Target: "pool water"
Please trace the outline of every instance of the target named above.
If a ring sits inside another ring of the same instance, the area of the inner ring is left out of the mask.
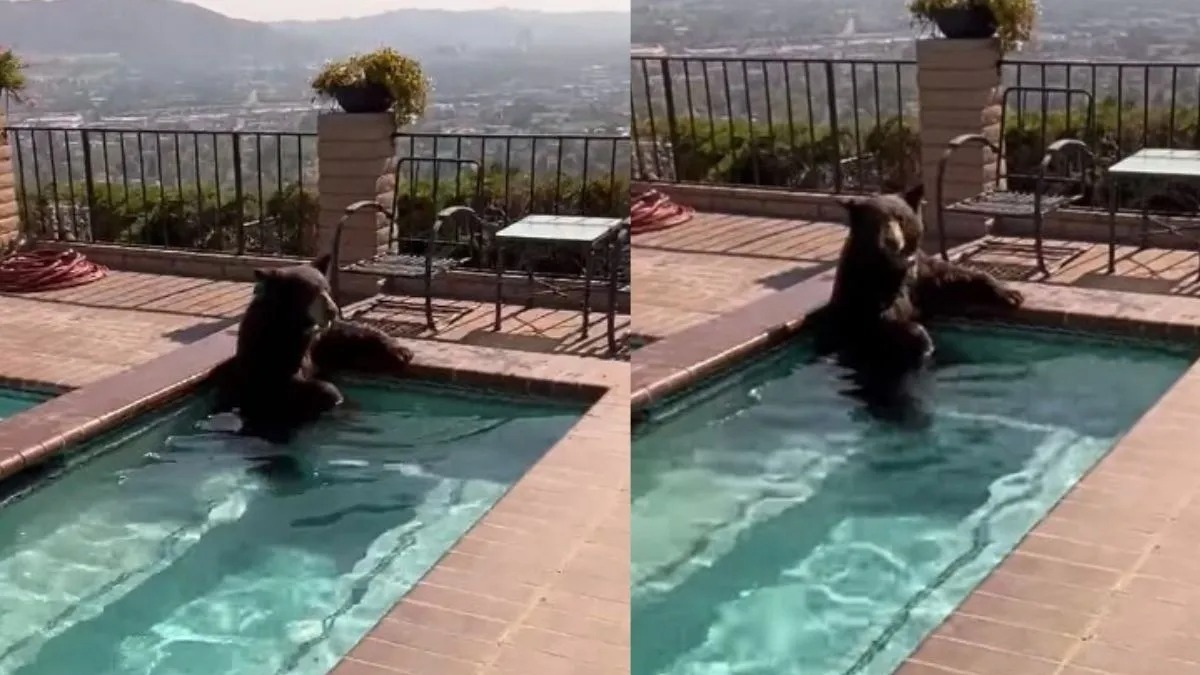
[[[17,675],[235,673],[239,675],[326,673],[581,415],[575,407],[407,384],[347,386],[346,397],[356,405],[308,429],[283,451],[256,440],[200,430],[205,401],[199,399],[139,422],[84,449],[64,470],[9,498],[0,511],[0,672]]]
[[[0,388],[0,421],[48,400],[52,397],[47,394],[14,389]]]
[[[846,387],[839,367],[813,358],[803,344],[795,344],[655,412],[635,433],[632,474],[632,675],[883,675],[892,673],[925,636],[942,621],[1090,467],[1094,465],[1187,368],[1195,355],[1187,350],[1028,330],[951,326],[935,331],[939,361],[917,389],[929,412],[926,425],[900,427],[864,413],[860,403],[838,392]]]

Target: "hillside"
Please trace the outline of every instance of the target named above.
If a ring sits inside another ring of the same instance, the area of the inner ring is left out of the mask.
[[[286,64],[310,61],[317,49],[314,43],[301,37],[284,33],[264,24],[233,19],[197,6],[171,0],[37,0],[20,2],[0,2],[0,43],[14,48],[24,54],[80,54],[117,53],[131,66],[146,69],[186,70],[212,68],[214,64],[236,65],[249,62]]]
[[[630,17],[628,13],[606,12],[550,13],[498,9],[494,10],[463,12],[428,10],[399,10],[363,18],[303,22],[295,21],[272,24],[288,34],[320,42],[326,53],[335,55],[389,44],[415,56],[425,56],[450,48],[462,52],[508,49],[523,43],[533,51],[611,48],[625,55],[629,49]]]
[[[628,13],[547,13],[507,10],[456,12],[429,10],[399,10],[371,17],[327,21],[264,23],[233,19],[201,7],[173,0],[0,0],[0,43],[28,56],[118,53],[127,65],[143,70],[165,72],[212,71],[247,63],[288,68],[387,44],[423,59],[436,55],[474,53],[525,45],[534,52],[612,49],[622,55],[626,54],[630,29]]]

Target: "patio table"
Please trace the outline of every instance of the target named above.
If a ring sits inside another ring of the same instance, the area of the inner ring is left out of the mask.
[[[1117,200],[1119,192],[1119,183],[1124,180],[1134,180],[1139,186],[1137,194],[1142,206],[1142,247],[1146,247],[1146,237],[1151,226],[1191,240],[1196,244],[1198,264],[1197,277],[1200,281],[1200,238],[1188,235],[1198,229],[1196,225],[1185,226],[1172,224],[1163,219],[1154,217],[1149,213],[1149,201],[1153,196],[1169,193],[1169,181],[1182,182],[1200,185],[1200,150],[1185,150],[1153,148],[1141,150],[1109,167],[1107,171],[1110,180],[1109,209],[1109,274],[1115,273],[1116,227]]]
[[[622,221],[618,218],[604,218],[576,216],[530,215],[509,225],[496,233],[496,298],[494,330],[500,331],[503,300],[504,247],[519,247],[522,265],[526,270],[530,280],[537,283],[550,292],[563,297],[567,295],[558,285],[536,277],[525,254],[531,247],[550,245],[560,245],[577,248],[584,253],[584,290],[582,306],[583,318],[582,335],[585,339],[588,334],[594,257],[597,251],[613,244]]]

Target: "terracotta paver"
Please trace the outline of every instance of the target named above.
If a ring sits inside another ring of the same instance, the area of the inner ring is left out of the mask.
[[[354,318],[375,324],[393,334],[437,341],[546,353],[556,353],[605,358],[610,357],[605,313],[592,311],[589,316],[588,335],[583,337],[581,311],[507,305],[502,308],[500,332],[494,331],[494,305],[490,303],[441,299],[435,300],[435,318],[437,329],[431,332],[426,326],[422,299],[388,296],[380,299],[364,302],[354,308]],[[629,315],[617,315],[615,324],[618,341],[630,329]]]
[[[1200,675],[1200,542],[1200,456],[1193,452],[1191,434],[1200,422],[1200,365],[1195,365],[1071,491],[896,672],[913,675]],[[1116,275],[1107,274],[1107,246],[1073,242],[1048,242],[1061,264],[1048,279],[1034,273],[1031,241],[1013,238],[996,238],[964,246],[958,251],[1017,280],[1029,299],[1025,319],[1037,323],[1196,340],[1200,332],[1200,302],[1196,285],[1197,261],[1194,252],[1119,247]],[[689,242],[693,249],[713,251],[717,259],[689,271],[683,257],[671,273],[683,288],[710,278],[715,265],[733,277],[724,283],[735,290],[708,323],[679,311],[674,325],[661,318],[696,295],[691,290],[681,291],[682,304],[660,299],[652,316],[668,328],[666,338],[632,354],[634,405],[644,405],[716,367],[779,340],[800,327],[802,314],[827,299],[831,274],[819,272],[789,288],[767,292],[755,287],[761,275],[718,256],[729,235],[714,232],[710,239],[697,232]],[[748,239],[777,227],[777,220],[741,218],[736,228]],[[655,269],[637,264],[641,254],[634,239],[635,294],[640,273],[654,275]],[[635,300],[634,331],[641,332],[641,305]],[[815,237],[829,237],[828,229],[817,226]],[[814,226],[797,220],[797,230]]]
[[[708,213],[698,213],[694,219],[676,228],[634,236],[632,253],[633,307],[632,333],[657,339],[703,323],[827,271],[836,263],[846,232],[841,224]],[[999,267],[1012,280],[1141,293],[1200,295],[1197,273],[1200,266],[1195,252],[1118,246],[1116,274],[1107,274],[1108,247],[1103,244],[1046,240],[1047,263],[1064,262],[1046,279],[1035,272],[1032,240],[1013,237],[993,237],[986,241],[963,246],[957,249],[975,263]]]
[[[133,273],[113,272],[106,278],[86,286],[32,294],[0,294],[0,314],[9,318],[0,322],[0,376],[9,379],[41,382],[72,387],[84,385],[144,362],[235,323],[249,297],[249,284]]]
[[[632,276],[633,334],[660,338],[708,320],[798,282],[828,268],[836,261],[843,237],[842,226],[835,224],[698,213],[695,218],[681,226],[662,231],[636,235],[632,241]]]
[[[113,271],[105,279],[80,287],[30,294],[0,294],[0,315],[13,318],[0,323],[0,378],[72,387],[85,385],[149,360],[235,324],[249,299],[252,284],[130,272]],[[438,329],[434,334],[425,329],[420,299],[390,297],[385,304],[376,304],[364,316],[392,332],[408,337],[520,350],[606,357],[608,353],[604,314],[592,313],[588,339],[580,338],[580,312],[504,306],[502,330],[498,333],[491,331],[492,304],[436,299]],[[628,330],[629,316],[618,316],[618,333]]]

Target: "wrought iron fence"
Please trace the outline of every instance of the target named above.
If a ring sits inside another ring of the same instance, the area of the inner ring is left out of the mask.
[[[616,135],[549,134],[494,135],[474,134],[445,135],[428,133],[402,133],[396,135],[397,155],[408,157],[442,157],[476,160],[485,174],[480,182],[461,164],[450,166],[440,162],[413,162],[404,167],[398,192],[412,199],[423,194],[440,204],[463,202],[480,183],[484,194],[478,196],[492,204],[502,206],[510,218],[532,213],[575,214],[619,217],[628,214],[629,137]]]
[[[919,180],[921,164],[915,62],[903,60],[852,60],[758,57],[635,56],[631,58],[635,177],[653,180],[749,185],[838,192],[896,188]],[[1010,98],[1004,117],[1004,157],[1010,174],[1031,173],[1052,141],[1066,137],[1084,139],[1107,162],[1145,147],[1200,149],[1200,63],[1022,60],[1002,62],[1004,86],[1023,90]],[[1149,208],[1169,211],[1194,210],[1200,195],[1194,187],[1180,185]],[[1134,195],[1118,194],[1119,206],[1124,207]],[[1107,200],[1107,185],[1102,183],[1098,200]]]
[[[1071,133],[1109,142],[1124,155],[1145,147],[1200,148],[1200,63],[1051,61],[1021,60],[1004,62],[1004,82],[1008,86],[1083,90],[1089,92],[1096,105],[1094,128],[1086,128],[1081,99],[1076,98],[1070,104],[1061,96],[1044,97],[1036,92],[1024,93],[1014,105],[1014,124],[1022,128],[1047,128],[1048,135]]]
[[[303,255],[313,252],[318,214],[316,133],[183,131],[110,128],[65,128],[18,126],[6,128],[19,179],[20,212],[25,232],[43,238],[156,246],[241,253]],[[484,168],[489,202],[501,201],[511,217],[534,211],[557,213],[622,213],[628,211],[628,138],[618,136],[397,134],[398,156],[455,156],[478,159]],[[405,207],[424,214],[423,206],[465,197],[464,186],[474,186],[474,176],[424,176],[416,168],[396,191],[412,198]]]
[[[1144,148],[1200,149],[1200,63],[1170,62],[1125,62],[1018,60],[1003,62],[1005,86],[1023,88],[1007,109],[1003,151],[1009,172],[1030,171],[1039,162],[1048,144],[1061,138],[1082,138],[1099,156],[1103,166]],[[1146,202],[1135,185],[1121,185],[1117,198],[1118,208],[1133,208],[1172,213],[1194,213],[1200,201],[1200,190],[1194,185],[1180,181]],[[1110,186],[1102,177],[1094,200],[1084,200],[1083,206],[1107,207]],[[1061,92],[1069,89],[1089,95],[1068,97]],[[1088,110],[1089,100],[1095,109]]]
[[[25,233],[43,238],[238,252],[298,254],[310,243],[301,240],[316,218],[317,163],[315,134],[280,132],[228,132],[19,126],[6,128],[19,181],[19,209]]]
[[[914,159],[919,145],[915,122],[916,105],[915,62],[904,60],[864,60],[769,57],[634,57],[631,97],[635,174],[642,179],[743,184],[839,192],[876,189],[884,185],[907,183],[920,167]]]

